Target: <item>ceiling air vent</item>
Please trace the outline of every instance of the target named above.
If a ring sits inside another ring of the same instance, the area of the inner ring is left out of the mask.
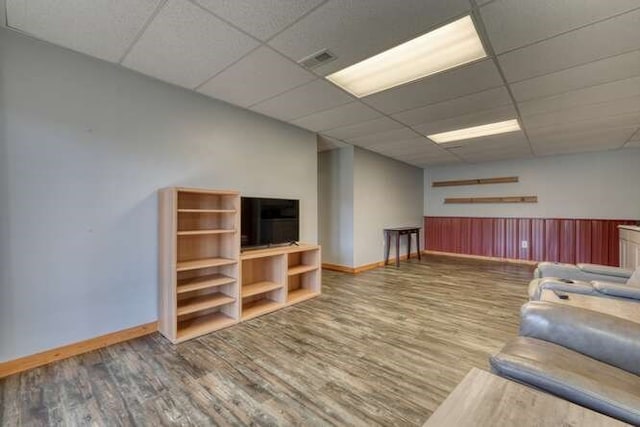
[[[316,67],[330,62],[336,59],[335,55],[326,49],[315,53],[299,61],[300,65],[308,69],[311,69]]]

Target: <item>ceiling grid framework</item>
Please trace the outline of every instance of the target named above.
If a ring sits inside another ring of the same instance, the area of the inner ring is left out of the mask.
[[[416,166],[499,160],[640,147],[640,4],[640,0],[581,0],[577,1],[537,0],[404,0],[401,5],[385,0],[234,0],[94,0],[88,8],[83,0],[59,0],[54,8],[49,0],[6,0],[6,25],[15,31],[129,68],[142,73],[318,133],[322,149],[352,144]],[[325,80],[325,76],[467,15],[472,16],[488,57],[359,99]],[[428,135],[515,118],[519,120],[521,131],[442,144],[431,141]],[[310,70],[296,62],[326,48],[337,58]]]

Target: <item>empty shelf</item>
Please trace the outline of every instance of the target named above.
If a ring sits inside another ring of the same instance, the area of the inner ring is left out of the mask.
[[[235,302],[234,298],[222,293],[212,293],[214,294],[209,294],[186,299],[178,301],[177,314],[179,316],[216,307]]]
[[[244,304],[242,308],[242,320],[246,320],[255,317],[274,311],[282,307],[284,304],[265,298],[259,300]]]
[[[296,303],[319,295],[319,292],[304,288],[300,288],[295,290],[289,290],[287,299],[287,303],[290,304]]]
[[[177,263],[177,271],[184,271],[203,268],[213,267],[234,264],[238,261],[233,259],[214,257],[216,258],[210,258],[195,260],[186,261],[182,261]]]
[[[236,209],[178,209],[179,214],[180,213],[236,213]]]
[[[264,293],[277,289],[282,288],[284,285],[269,281],[261,281],[249,284],[243,284],[242,289],[242,298],[247,297]]]
[[[309,265],[299,265],[291,267],[288,270],[288,275],[294,275],[304,273],[310,271],[317,270],[319,266]]]
[[[220,312],[216,312],[207,315],[179,322],[177,332],[177,340],[178,342],[187,340],[197,336],[223,328],[237,323],[234,319]]]
[[[229,229],[231,230],[223,229],[210,229],[208,230],[196,230],[182,231],[178,231],[177,234],[179,236],[189,236],[202,235],[223,234],[234,233],[237,231],[234,229]]]
[[[212,274],[209,275],[186,279],[178,280],[177,285],[177,293],[179,294],[204,289],[211,288],[227,284],[231,284],[235,282],[235,278],[219,274]]]

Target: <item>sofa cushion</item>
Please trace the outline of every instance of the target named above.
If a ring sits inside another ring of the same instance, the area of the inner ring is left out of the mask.
[[[598,292],[608,296],[621,298],[633,300],[640,300],[640,286],[624,285],[613,283],[595,281],[591,283],[596,291],[597,290]]]
[[[640,377],[623,370],[601,362],[555,344],[533,338],[518,337],[505,345],[501,351],[490,359],[492,370],[499,375],[534,387],[548,392],[570,401],[635,425],[640,425]]]

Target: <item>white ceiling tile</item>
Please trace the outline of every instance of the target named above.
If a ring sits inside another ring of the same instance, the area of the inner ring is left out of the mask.
[[[569,1],[547,0],[498,0],[481,8],[480,12],[486,27],[489,38],[496,53],[501,53],[525,45],[552,37],[562,33],[639,7],[638,0],[573,0]]]
[[[331,84],[322,79],[318,79],[309,83],[286,92],[252,106],[251,110],[282,120],[289,121],[320,111],[325,110],[353,101],[353,98]]]
[[[386,117],[382,117],[380,118],[357,124],[324,131],[322,133],[339,139],[346,140],[358,137],[405,127],[402,124]]]
[[[517,113],[515,109],[512,105],[506,105],[501,107],[481,111],[473,113],[427,123],[415,126],[412,128],[426,136],[427,135],[454,130],[462,129],[470,127],[493,123],[514,119],[517,119]]]
[[[239,61],[223,71],[197,90],[202,93],[243,107],[247,107],[256,103],[313,80],[317,77],[268,47],[260,47]]]
[[[478,153],[460,155],[460,157],[469,163],[477,163],[497,161],[507,160],[524,159],[533,158],[534,156],[530,152],[524,151],[501,151]]]
[[[32,35],[43,40],[112,62],[118,62],[160,4],[160,0],[94,0],[90,2],[83,0],[60,0],[56,1],[44,0],[6,0],[6,9],[8,26]]]
[[[640,141],[640,129],[638,129],[632,136],[630,139],[632,141]]]
[[[291,24],[318,5],[324,0],[258,0],[195,0],[202,6],[224,19],[231,22],[248,33],[262,40],[266,40]]]
[[[518,103],[519,109],[523,117],[567,109],[590,104],[594,104],[637,95],[640,95],[640,77],[629,78],[631,79],[620,80],[600,85],[585,88],[563,93],[559,95],[543,98],[538,98],[529,101]]]
[[[553,140],[533,143],[534,152],[539,156],[543,156],[584,152],[609,150],[621,148],[624,143],[628,138],[632,131],[620,129],[603,132],[597,132],[591,135],[586,135],[579,139],[571,138],[573,139]]]
[[[133,47],[123,62],[123,65],[148,75],[188,88],[194,88],[259,45],[258,42],[225,23],[187,0],[169,0]]]
[[[626,144],[623,148],[627,149],[640,149],[640,140],[635,140],[637,141],[631,141]]]
[[[599,117],[584,121],[563,123],[552,126],[535,128],[527,127],[525,122],[525,127],[531,140],[536,140],[552,138],[558,139],[567,138],[571,138],[573,135],[588,134],[600,131],[619,129],[629,129],[640,125],[640,112],[635,112],[621,115],[606,117]]]
[[[640,95],[608,102],[603,102],[598,104],[584,105],[576,107],[548,113],[544,113],[522,117],[524,125],[527,130],[544,127],[551,127],[564,125],[572,123],[588,122],[609,117],[623,116],[627,114],[636,115],[640,110]]]
[[[522,158],[532,157],[531,149],[525,136],[521,133],[508,134],[498,135],[453,143],[444,144],[453,153],[466,161],[475,162]]]
[[[366,148],[391,155],[401,155],[421,153],[425,155],[437,151],[445,151],[441,147],[437,147],[434,143],[423,137],[421,138],[417,138],[388,142],[379,143],[367,146]]]
[[[640,9],[617,17],[570,32],[536,44],[501,55],[498,58],[508,82],[514,82],[553,72],[638,49],[638,40],[640,40]]]
[[[492,60],[484,60],[449,71],[430,76],[422,80],[395,88],[363,98],[362,101],[385,113],[390,114],[412,109],[479,92],[492,88],[503,86],[503,82]]]
[[[269,44],[289,57],[297,61],[323,49],[328,49],[337,56],[337,59],[315,69],[317,73],[325,75],[338,70],[411,39],[428,31],[433,27],[462,14],[470,9],[470,4],[465,0],[403,0],[401,6],[395,1],[383,0],[352,1],[346,0],[330,0],[272,39]]]
[[[386,132],[382,132],[374,134],[346,140],[346,142],[356,145],[365,146],[374,145],[384,143],[390,143],[396,141],[401,141],[413,139],[420,137],[420,135],[408,128],[402,128]]]
[[[347,104],[328,110],[312,114],[293,121],[291,123],[315,132],[333,129],[367,121],[381,116],[381,114],[358,101]]]
[[[640,75],[640,50],[627,53],[578,66],[509,85],[515,98],[518,102],[552,95],[586,87],[596,85]]]
[[[511,104],[511,99],[505,87],[498,87],[467,96],[461,97],[395,114],[391,117],[410,126],[426,123],[481,111],[490,108]]]
[[[636,129],[636,126],[626,126],[628,127],[597,129],[584,129],[568,130],[559,132],[535,135],[531,137],[531,142],[534,147],[550,145],[560,145],[564,146],[575,145],[584,145],[596,141],[603,141],[619,147],[632,136]]]

